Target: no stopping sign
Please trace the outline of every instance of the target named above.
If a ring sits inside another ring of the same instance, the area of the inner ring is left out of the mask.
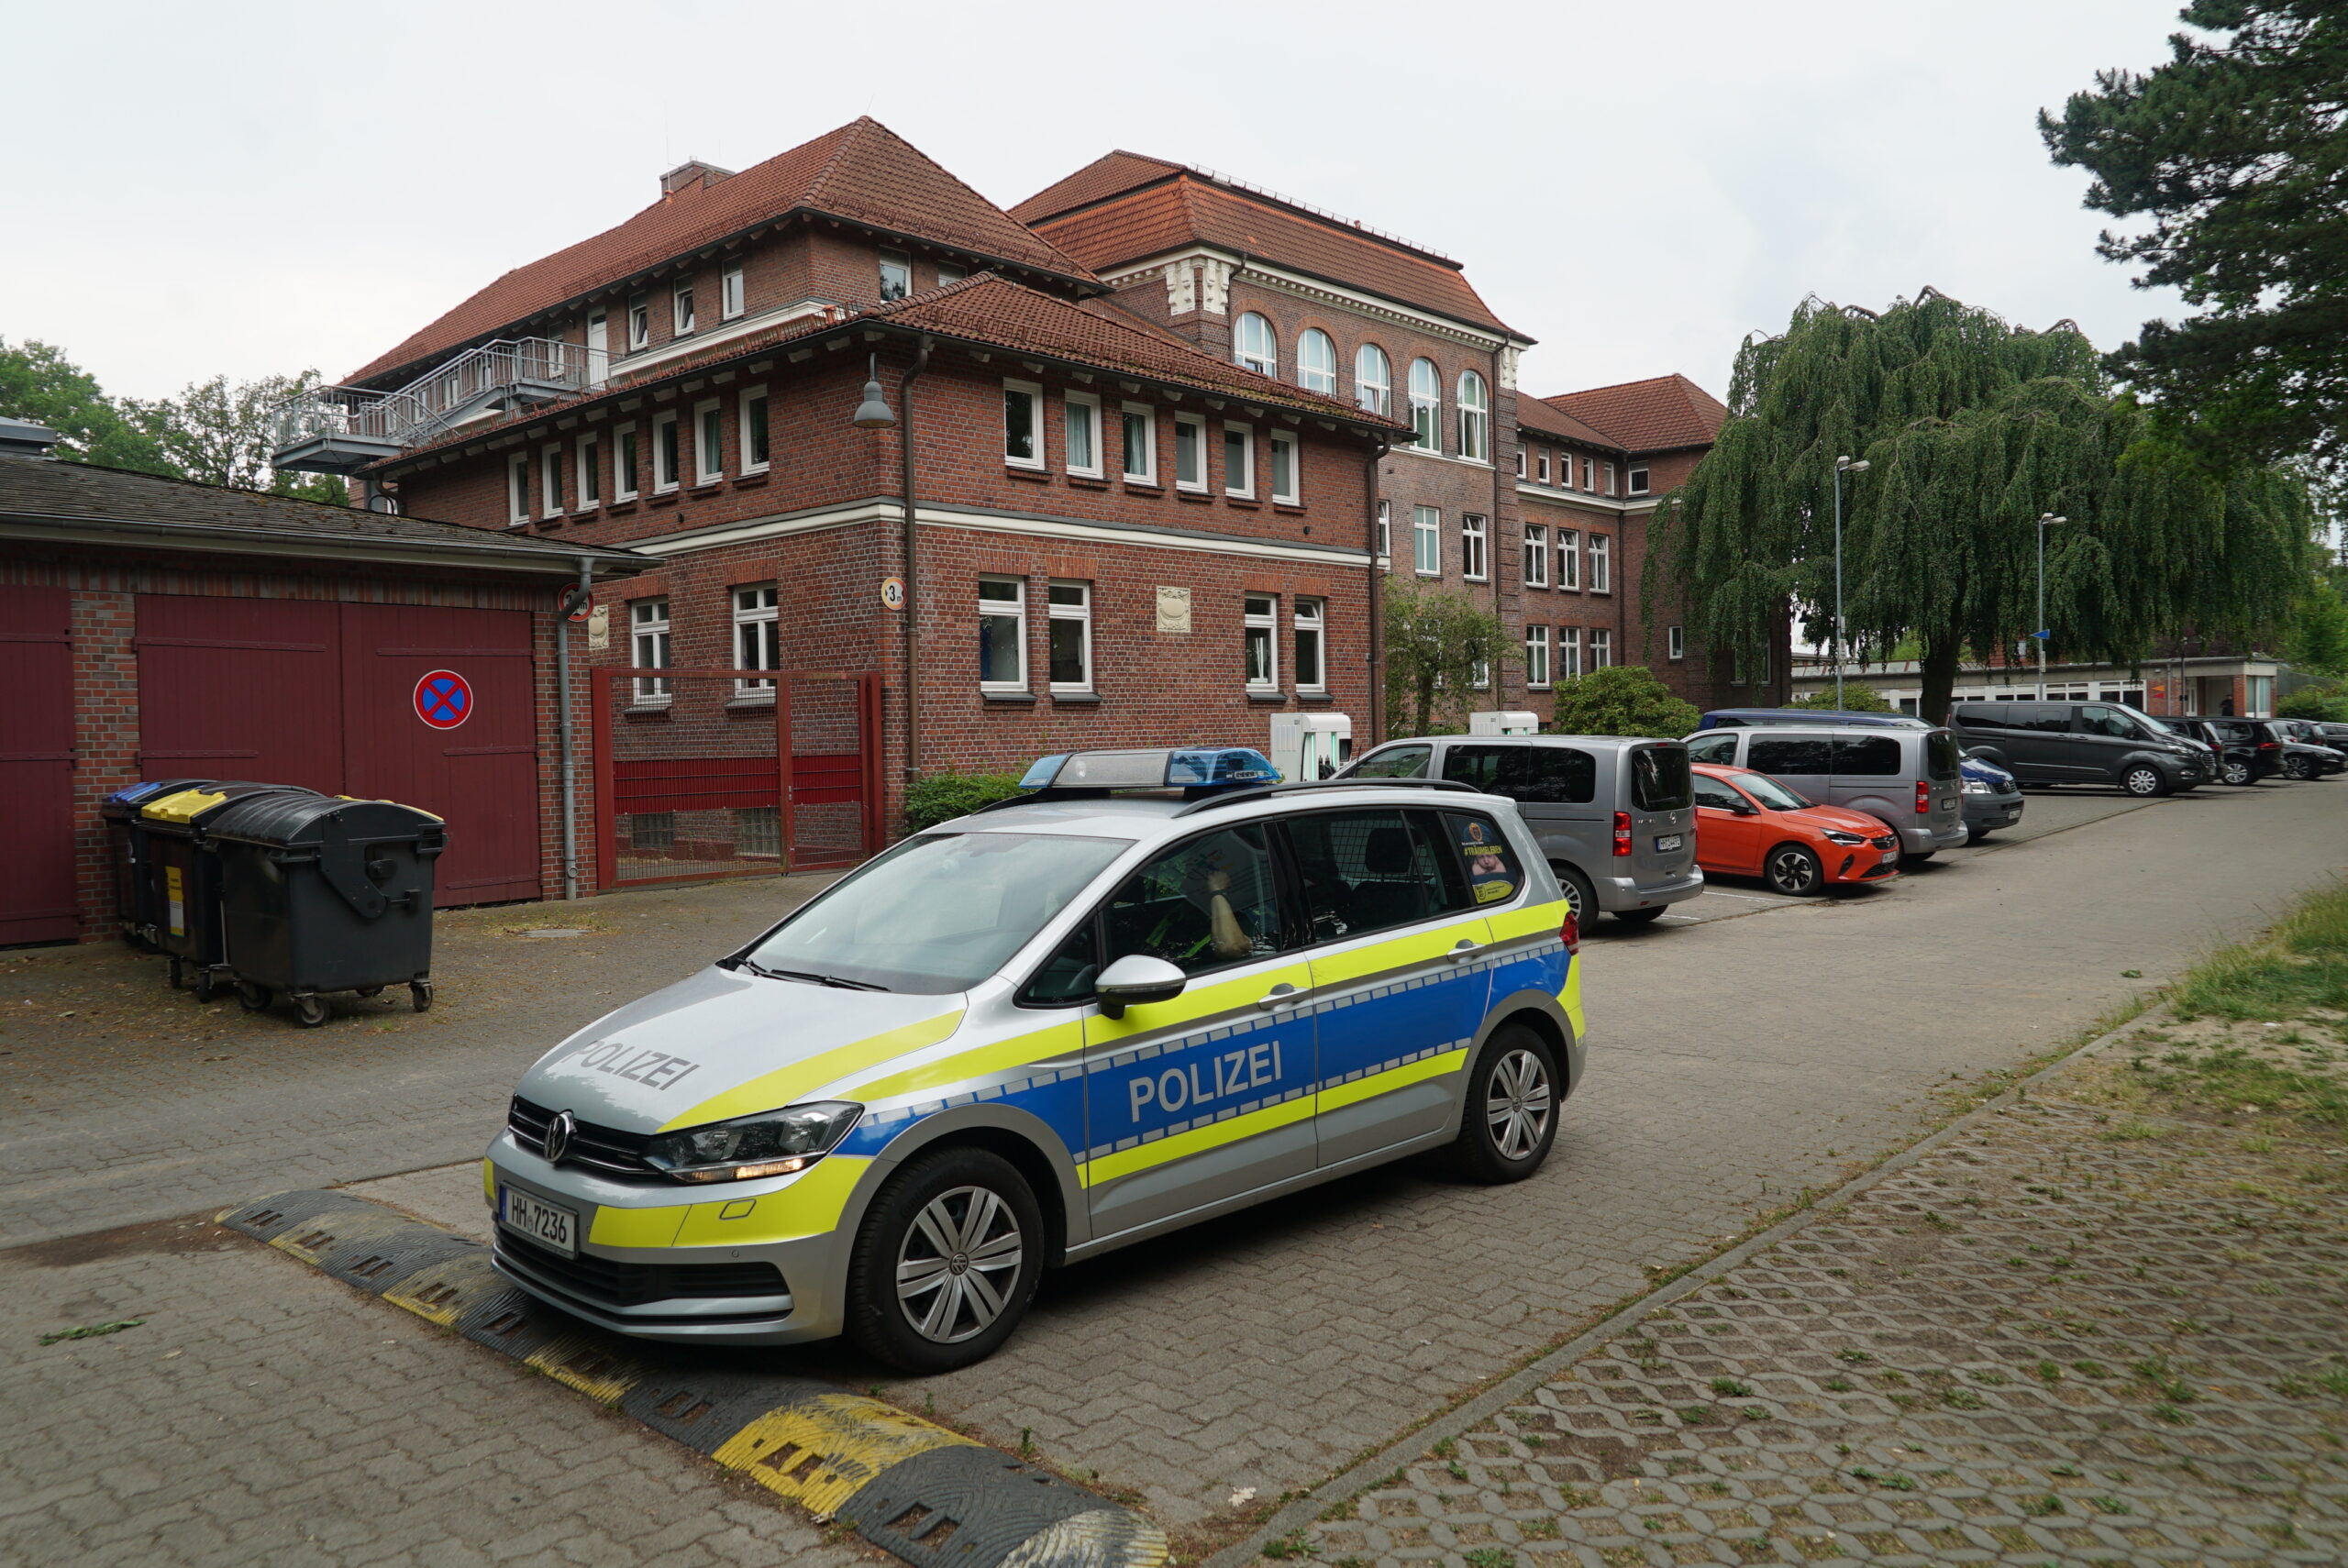
[[[446,669],[436,669],[421,677],[415,689],[412,700],[416,715],[426,725],[437,730],[452,730],[465,723],[472,712],[473,695],[469,682],[460,674]]]

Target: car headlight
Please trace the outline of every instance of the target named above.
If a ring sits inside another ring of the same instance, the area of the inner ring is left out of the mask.
[[[844,1139],[861,1116],[864,1108],[856,1102],[813,1103],[653,1136],[645,1148],[644,1160],[675,1180],[698,1183],[752,1179],[794,1173],[814,1163]]]
[[[1962,787],[1965,794],[1990,795],[1996,792],[1987,781],[1976,779],[1966,779]]]
[[[1864,835],[1834,830],[1827,830],[1824,835],[1829,842],[1838,845],[1848,846],[1859,846],[1868,843],[1868,839]]]

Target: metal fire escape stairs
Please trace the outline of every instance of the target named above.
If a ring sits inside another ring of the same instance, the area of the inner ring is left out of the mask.
[[[604,383],[607,352],[549,338],[493,340],[450,359],[396,392],[336,385],[319,386],[279,406],[274,413],[273,468],[287,471],[345,475],[432,440],[484,416],[532,407],[595,390]]]

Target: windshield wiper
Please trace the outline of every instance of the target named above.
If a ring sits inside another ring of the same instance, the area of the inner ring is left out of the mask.
[[[747,958],[740,960],[741,966],[762,977],[799,981],[834,988],[872,991],[886,991],[888,988],[876,984],[848,979],[838,976],[805,971],[796,971],[767,968]]]

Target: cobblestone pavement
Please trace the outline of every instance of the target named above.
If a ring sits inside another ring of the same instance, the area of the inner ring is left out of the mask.
[[[427,1564],[437,1568],[568,1564],[830,1568],[894,1562],[858,1542],[829,1543],[805,1516],[552,1382],[250,1242],[198,1222],[166,1222],[0,1254],[0,1563],[130,1568]],[[43,1347],[39,1337],[70,1327],[142,1319],[142,1327]]]
[[[1767,1562],[2336,1563],[2348,1559],[2348,1173],[2337,1145],[2272,1152],[2272,1141],[2195,1122],[2132,1117],[2031,1097],[2009,1113],[1983,1116],[1948,1143],[1678,1300],[1640,1316],[1601,1349],[1272,1549],[1340,1568],[1443,1562],[1451,1568]]]

